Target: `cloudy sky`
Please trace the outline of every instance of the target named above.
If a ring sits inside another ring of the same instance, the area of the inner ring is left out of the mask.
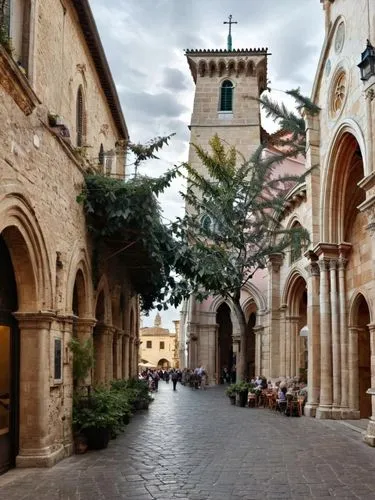
[[[268,64],[270,85],[276,98],[282,98],[282,90],[298,87],[306,94],[310,93],[324,35],[324,18],[320,0],[200,0],[90,0],[91,5],[118,91],[132,141],[145,141],[158,135],[177,133],[169,148],[161,153],[161,160],[145,166],[142,172],[157,175],[175,164],[187,159],[189,135],[188,125],[190,121],[194,95],[194,85],[184,54],[185,49],[213,49],[226,47],[227,26],[222,25],[230,13],[238,24],[233,27],[233,48],[267,47],[271,53]],[[177,181],[161,200],[165,217],[170,219],[181,213],[183,207],[178,192],[181,187]],[[172,328],[172,319],[178,319],[178,311],[170,310],[162,314],[163,327]],[[152,324],[155,314],[143,319],[145,327]],[[265,128],[270,128],[270,124],[265,124]]]

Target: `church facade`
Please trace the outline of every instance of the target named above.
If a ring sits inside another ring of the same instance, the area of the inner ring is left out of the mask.
[[[72,426],[73,361],[68,342],[73,336],[81,340],[91,339],[94,345],[95,367],[87,382],[107,383],[112,379],[137,375],[139,317],[138,304],[127,270],[118,266],[115,258],[110,260],[98,254],[96,270],[92,265],[93,244],[88,234],[83,208],[76,200],[84,184],[84,175],[88,170],[124,177],[126,147],[129,136],[118,98],[88,2],[50,0],[50,2],[12,0],[3,2],[0,13],[1,42],[0,51],[0,222],[0,473],[11,467],[50,466],[71,453],[73,445]]]
[[[345,0],[321,0],[325,13],[326,34],[313,86],[312,99],[320,108],[319,116],[306,116],[308,139],[306,163],[293,166],[300,171],[309,171],[304,184],[296,186],[287,196],[283,218],[285,226],[301,225],[309,231],[312,244],[300,251],[270,256],[267,270],[257,273],[251,285],[243,291],[242,302],[248,321],[248,345],[247,351],[248,376],[263,375],[269,378],[288,377],[307,378],[308,400],[305,410],[306,415],[327,419],[368,418],[367,442],[375,446],[375,397],[366,392],[375,385],[375,231],[375,190],[374,157],[375,79],[370,62],[374,53],[370,42],[375,43],[375,6],[365,0],[358,0],[355,7]],[[247,155],[260,140],[259,108],[253,99],[263,91],[266,78],[266,50],[248,51],[187,51],[187,57],[197,86],[191,126],[192,141],[206,146],[209,138],[215,133]],[[222,368],[234,366],[240,346],[235,314],[230,304],[217,297],[213,297],[201,304],[191,299],[183,309],[181,319],[181,352],[188,366],[205,364],[213,380],[218,381]],[[232,110],[225,109],[222,98],[227,80],[232,83]],[[293,165],[284,165],[286,173]],[[192,151],[190,161],[195,162]]]

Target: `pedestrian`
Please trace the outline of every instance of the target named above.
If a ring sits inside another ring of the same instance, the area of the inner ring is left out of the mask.
[[[176,391],[176,387],[178,380],[178,373],[174,370],[173,370],[171,375],[173,387],[173,390]]]

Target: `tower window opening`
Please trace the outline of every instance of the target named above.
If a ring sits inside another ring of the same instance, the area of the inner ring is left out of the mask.
[[[76,144],[78,148],[84,146],[85,137],[86,133],[86,126],[85,105],[83,91],[82,86],[80,85],[77,92],[76,109]]]
[[[220,111],[224,111],[231,112],[233,111],[233,91],[234,87],[232,82],[230,80],[226,80],[222,83],[221,87],[220,98]]]

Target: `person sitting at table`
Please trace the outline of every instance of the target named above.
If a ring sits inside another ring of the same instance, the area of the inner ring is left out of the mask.
[[[286,408],[287,403],[286,396],[287,389],[286,387],[282,387],[281,389],[280,387],[278,394],[277,405],[276,409],[280,411],[280,412],[285,410]]]

